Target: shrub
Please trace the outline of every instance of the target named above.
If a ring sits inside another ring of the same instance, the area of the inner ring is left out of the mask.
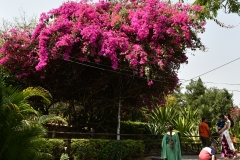
[[[74,159],[89,160],[97,160],[99,157],[99,153],[110,141],[111,140],[106,140],[96,139],[92,140],[86,139],[73,139],[71,144],[72,152],[73,150],[73,155]]]
[[[76,140],[72,140],[72,144],[71,146],[73,153],[74,159],[89,160],[106,160],[131,159],[132,157],[136,157],[140,155],[144,152],[144,145],[142,141],[138,140],[139,141],[133,140],[112,140],[114,141],[108,140],[104,140],[98,139],[90,140],[82,139]]]
[[[139,156],[143,153],[144,153],[145,148],[144,145],[143,141],[137,140],[138,141],[134,140],[124,140],[126,147],[127,145],[128,151],[128,157],[132,157],[130,158]]]
[[[147,128],[146,125],[146,123],[140,122],[126,121],[122,121],[121,124],[121,131],[122,133],[133,134],[139,134],[141,133],[148,134],[150,133]]]
[[[36,142],[38,145],[38,150],[43,153],[47,153],[48,155],[52,155],[52,157],[48,156],[50,157],[45,157],[42,159],[47,160],[51,160],[53,159],[61,156],[64,146],[64,141],[60,139],[45,139],[43,138],[41,139],[37,142]]]
[[[126,157],[127,156],[127,152],[128,152],[126,147],[123,141],[118,140],[114,140],[116,141],[113,141],[106,146],[102,151],[100,155],[101,159],[104,160],[120,160]]]
[[[60,158],[60,160],[69,160],[69,158],[68,154],[64,153],[63,152]]]

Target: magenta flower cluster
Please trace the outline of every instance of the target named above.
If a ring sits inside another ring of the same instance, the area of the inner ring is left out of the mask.
[[[111,62],[111,66],[114,70],[121,68],[121,64],[126,65],[140,76],[145,76],[149,78],[149,85],[153,84],[152,79],[156,79],[162,75],[173,77],[177,83],[178,79],[176,74],[180,64],[187,62],[186,50],[202,48],[202,44],[197,34],[204,31],[205,22],[200,20],[197,15],[202,12],[202,8],[198,6],[192,6],[180,3],[172,4],[156,0],[143,0],[139,1],[110,2],[100,1],[98,3],[80,2],[75,2],[71,1],[63,4],[59,7],[41,15],[39,22],[34,31],[28,31],[12,30],[2,36],[5,42],[0,51],[2,55],[0,59],[0,64],[17,73],[19,78],[26,76],[31,73],[44,70],[50,61],[60,58],[67,60],[73,58],[82,62],[89,61],[96,63],[104,63],[106,60]]]

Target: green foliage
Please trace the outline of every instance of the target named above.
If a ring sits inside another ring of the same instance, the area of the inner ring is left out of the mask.
[[[179,131],[180,134],[184,136],[186,136],[186,134],[189,134],[192,130],[196,129],[193,127],[195,126],[193,122],[188,119],[184,118],[185,117],[178,116],[175,120],[174,118],[173,124],[174,128],[178,131]]]
[[[149,121],[148,121],[147,125],[149,129],[152,134],[160,134],[165,133],[166,129],[166,126],[170,123],[171,123],[174,118],[175,118],[177,113],[175,109],[171,107],[158,107],[151,113],[148,116]]]
[[[231,108],[235,107],[234,106],[233,103],[232,94],[231,94],[225,89],[210,88],[206,88],[205,93],[195,98],[192,97],[195,101],[198,101],[197,107],[196,105],[193,105],[195,107],[202,108],[202,110],[208,110],[206,111],[209,112],[210,112],[216,116],[214,118],[218,119],[218,116],[221,114],[229,113]],[[203,113],[201,114],[205,116],[203,117],[211,116],[210,113]],[[187,100],[188,104],[192,106],[192,102]],[[207,106],[210,109],[206,109]],[[191,97],[192,96],[190,94],[189,97]],[[205,106],[205,108],[203,107],[201,106]]]
[[[200,117],[204,117],[209,118],[212,116],[213,112],[213,108],[208,106],[202,105],[199,107],[200,113]]]
[[[213,107],[205,106],[207,105],[203,105],[199,106],[199,108],[200,119],[203,118],[207,118],[207,122],[210,128],[212,128],[212,131],[215,132],[215,128],[216,124],[219,119],[220,112],[219,114],[214,114],[214,109]]]
[[[152,134],[159,134],[163,135],[166,131],[166,126],[171,123],[174,127],[174,129],[178,131],[180,135],[185,136],[197,136],[198,134],[198,127],[200,120],[199,113],[199,109],[196,109],[190,106],[184,107],[185,106],[180,107],[174,106],[176,107],[172,107],[170,104],[169,106],[167,102],[165,107],[160,107],[156,109],[151,113],[149,114],[149,118],[148,127]]]
[[[74,152],[73,155],[76,160],[80,159],[83,160],[112,160],[123,159],[125,158],[130,159],[133,157],[137,157],[143,153],[144,151],[144,145],[142,141],[138,140],[114,140],[114,141],[98,139],[88,140],[84,139],[80,139],[76,140],[77,139],[73,140],[72,141],[71,147]]]
[[[199,119],[200,119],[199,114],[199,110],[194,108],[190,106],[185,107],[179,108],[178,112],[177,113],[177,118],[173,119],[173,125],[175,129],[179,131],[179,133],[183,136],[194,136],[198,135],[198,131]]]
[[[236,137],[240,137],[240,121],[239,121],[235,122],[235,124],[233,130],[233,134],[237,135],[236,136]],[[240,142],[239,140],[238,142]]]
[[[125,121],[124,121],[121,121],[121,133],[132,134],[148,133],[148,131],[146,127],[146,123],[142,122]]]
[[[51,115],[44,115],[40,117],[38,121],[39,121],[39,123],[43,124],[50,123],[54,123],[68,125],[67,121],[63,118],[59,116]]]
[[[196,108],[201,104],[202,100],[202,96],[205,94],[206,88],[203,84],[201,79],[200,78],[196,81],[191,80],[191,82],[186,87],[186,89],[185,96],[188,103],[188,105],[189,105]]]
[[[64,146],[64,141],[61,139],[49,139],[41,138],[36,141],[38,151],[43,153],[47,153],[47,154],[51,155],[48,159],[44,157],[44,158],[40,159],[43,160],[51,160],[57,157],[61,157],[60,156],[63,150]]]
[[[219,115],[229,113],[232,107],[233,108],[234,107],[233,103],[232,94],[231,94],[225,89],[210,88],[206,88],[203,84],[200,78],[196,81],[191,81],[186,87],[186,91],[184,94],[185,97],[182,98],[186,98],[186,103],[192,107],[196,109],[199,109],[199,121],[200,121],[202,117],[206,117],[208,120],[209,124],[213,131],[215,131],[216,130],[212,128],[216,126],[215,125]]]
[[[230,26],[227,26],[217,20],[217,15],[218,17],[219,10],[223,10],[226,14],[234,13],[235,14],[240,15],[240,5],[239,1],[235,0],[220,0],[222,1],[216,0],[195,0],[193,4],[195,4],[199,5],[203,7],[204,11],[201,15],[197,15],[200,17],[198,18],[207,19],[211,19],[215,21],[216,23],[222,27],[230,28]]]
[[[229,113],[231,108],[235,106],[233,106],[233,101],[232,96],[234,95],[230,94],[226,89],[219,90],[218,88],[217,93],[215,103],[213,107],[214,107],[215,113],[222,114],[224,114]]]
[[[16,87],[6,87],[4,84],[2,79],[0,77],[0,131],[1,129],[0,136],[0,143],[1,141],[0,150],[0,159],[12,160],[19,159],[24,160],[35,159],[41,157],[47,157],[48,155],[44,153],[37,150],[38,147],[37,140],[41,137],[45,135],[45,129],[38,123],[33,118],[37,116],[37,112],[33,109],[32,109],[28,100],[32,96],[41,96],[47,100],[47,95],[44,90],[36,88],[28,88],[22,91],[22,90]]]
[[[69,158],[68,154],[64,153],[63,153],[60,158],[60,160],[69,160]]]
[[[75,150],[74,157],[77,160],[77,159],[86,160],[97,160],[101,151],[110,141],[111,140],[105,140],[97,139],[99,140],[93,139],[94,140],[82,139],[74,140],[72,140],[72,142],[71,146],[72,150]]]
[[[117,140],[115,141],[113,141],[110,143],[102,150],[101,155],[101,159],[108,160],[120,160],[126,157],[127,155],[127,150],[125,145],[123,141]]]
[[[186,87],[186,91],[183,95],[178,89],[174,94],[170,95],[166,98],[166,105],[162,108],[158,108],[151,113],[149,115],[148,127],[152,134],[162,134],[166,132],[165,126],[170,123],[173,124],[174,128],[183,136],[197,136],[199,135],[198,131],[198,127],[201,122],[201,118],[204,117],[208,119],[208,123],[210,128],[213,134],[215,131],[215,125],[218,120],[218,116],[221,114],[229,113],[232,108],[234,108],[233,103],[232,95],[225,89],[210,88],[206,88],[203,84],[200,78],[196,81],[191,81]],[[198,140],[198,138],[191,138],[194,140]]]
[[[144,145],[143,141],[137,140],[124,140],[126,146],[128,150],[128,157],[135,157],[140,155],[140,154],[144,153],[145,148]]]

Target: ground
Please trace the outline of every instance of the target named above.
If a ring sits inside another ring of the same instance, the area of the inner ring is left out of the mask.
[[[182,160],[199,160],[198,155],[182,155]],[[145,157],[144,160],[161,160],[160,157],[161,156],[148,156],[150,157]],[[220,154],[217,154],[217,160],[221,160],[222,158],[221,159]],[[240,153],[238,153],[238,158],[237,159],[239,160],[240,158]]]

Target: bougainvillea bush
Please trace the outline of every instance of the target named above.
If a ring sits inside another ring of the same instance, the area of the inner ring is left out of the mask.
[[[204,48],[197,34],[204,31],[205,22],[198,18],[198,14],[202,12],[202,8],[198,6],[191,6],[187,4],[171,4],[163,1],[155,0],[148,0],[136,1],[111,2],[101,1],[96,3],[86,2],[87,1],[75,2],[71,1],[63,4],[58,8],[52,10],[47,13],[42,13],[38,24],[34,30],[25,30],[13,29],[8,32],[3,34],[4,43],[0,51],[1,55],[0,63],[13,74],[20,79],[27,79],[32,83],[37,81],[46,83],[53,82],[52,85],[66,82],[59,82],[63,79],[75,78],[79,82],[85,78],[83,71],[90,67],[97,67],[91,70],[92,74],[100,74],[93,77],[97,82],[97,76],[100,76],[123,73],[130,75],[136,79],[142,77],[146,86],[138,93],[134,91],[138,97],[154,92],[158,93],[155,97],[163,99],[164,95],[172,91],[178,83],[177,72],[181,64],[186,63],[188,59],[186,53],[188,49],[194,50]],[[51,85],[44,87],[51,92]],[[80,87],[75,86],[69,90],[75,89]],[[108,72],[109,70],[116,71],[117,73]],[[144,86],[141,82],[140,86]]]

